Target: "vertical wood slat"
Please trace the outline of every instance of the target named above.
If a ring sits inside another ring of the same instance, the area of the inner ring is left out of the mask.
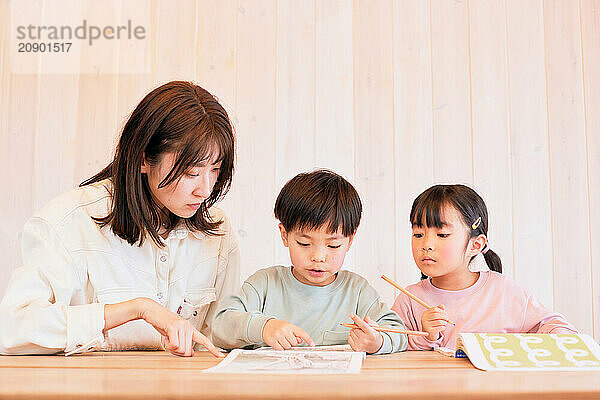
[[[592,298],[593,322],[594,336],[596,341],[600,342],[600,269],[598,265],[600,258],[600,188],[598,184],[600,180],[600,45],[600,0],[586,0],[580,2],[583,66],[583,73],[586,134],[587,144],[587,184],[589,192],[589,217],[591,253]]]
[[[196,11],[197,4],[196,0],[180,0],[175,7],[173,2],[168,0],[158,0],[158,26],[156,32],[157,49],[156,66],[156,86],[172,80],[188,80],[195,75],[197,54]]]
[[[59,193],[65,192],[73,188],[75,173],[75,148],[77,133],[77,119],[73,117],[77,112],[79,101],[79,75],[75,73],[69,74],[43,74],[40,78],[39,113],[36,132],[30,132],[34,137],[34,166],[32,186],[33,210],[38,210]],[[44,8],[43,25],[58,25],[67,24],[74,19],[83,20],[83,3],[76,1],[68,1],[64,3],[65,10],[53,7],[51,2],[45,1]],[[55,59],[41,58],[41,71],[54,71],[59,70]],[[56,93],[60,93],[61,101],[56,101]],[[77,70],[79,65],[71,65],[72,69]],[[53,187],[53,192],[47,189]]]
[[[120,3],[120,10],[119,10],[121,25],[130,20],[137,26],[143,26],[145,30],[145,40],[119,41],[118,45],[117,86],[118,97],[116,104],[116,113],[114,117],[117,129],[113,134],[113,141],[115,145],[121,131],[129,116],[145,95],[155,88],[154,78],[156,70],[157,37],[156,30],[158,18],[158,3],[144,0],[129,0]]]
[[[10,86],[11,71],[10,67],[11,59],[11,51],[9,38],[10,32],[10,24],[8,23],[6,15],[10,15],[10,4],[6,1],[0,1],[0,17],[0,31],[0,72],[0,178],[7,186],[6,178],[7,176],[5,171],[7,166],[3,160],[7,160],[9,152],[13,150],[8,148],[9,122],[10,115],[9,110]],[[0,251],[6,255],[4,267],[0,268],[0,296],[2,296],[6,288],[12,270],[18,266],[20,261],[20,256],[19,252],[16,248],[16,238],[11,228],[5,220],[0,223]],[[7,194],[13,190],[12,186],[10,190],[3,190],[0,196],[0,212],[4,213],[8,209],[6,203],[8,198]]]
[[[411,246],[412,229],[409,220],[410,209],[415,198],[434,182],[434,166],[429,156],[433,147],[431,68],[431,42],[430,3],[425,1],[399,0],[393,2],[394,48],[394,91],[395,173],[395,206],[396,212],[395,225],[396,239],[395,244],[396,250],[395,275],[396,281],[404,285],[412,284],[419,280],[420,273],[413,260]]]
[[[78,43],[81,48],[81,62],[80,67],[83,72],[79,77],[79,90],[75,144],[74,175],[72,185],[76,186],[84,180],[94,175],[107,166],[112,157],[120,126],[117,118],[118,80],[114,73],[118,68],[118,47],[107,41],[99,42],[92,45],[85,43]],[[82,17],[99,25],[107,25],[119,20],[120,10],[120,5],[116,3],[106,3],[91,2],[83,4]],[[97,52],[101,52],[104,57],[96,57]],[[96,71],[92,75],[89,71]]]
[[[467,2],[456,2],[452,0],[442,0],[440,1],[430,1],[431,13],[431,45],[433,120],[434,143],[432,156],[434,167],[434,177],[437,182],[473,184],[472,160],[470,80],[469,73],[469,35]]]
[[[514,210],[513,214],[514,226],[513,243],[514,249],[515,279],[532,291],[535,296],[546,306],[552,308],[554,303],[553,288],[553,271],[550,187],[549,175],[546,92],[543,15],[542,0],[525,2],[514,0],[507,0],[506,5],[510,119],[510,127],[512,143],[513,197]]]
[[[392,33],[392,1],[379,1],[365,2],[358,0],[353,4],[354,20],[353,50],[354,54],[354,83],[355,87],[354,104],[355,143],[356,149],[355,168],[356,184],[363,201],[363,219],[356,240],[356,272],[367,278],[374,286],[385,301],[392,301],[394,292],[392,287],[379,278],[381,274],[394,275],[395,266],[394,187],[394,141],[392,128],[394,123],[393,96],[393,73],[392,44],[389,38]]]
[[[316,0],[315,29],[315,147],[315,166],[320,167],[325,167],[333,170],[352,181],[354,177],[354,132],[353,109],[353,62],[352,33],[353,11],[352,0]]]
[[[592,333],[590,246],[588,201],[586,171],[587,171],[582,74],[582,64],[580,43],[579,10],[569,2],[544,1],[544,18],[548,97],[548,119],[552,204],[555,308],[563,313],[584,333]]]
[[[507,86],[506,27],[504,0],[492,0],[484,2],[474,1],[469,3],[470,27],[470,35],[473,148],[473,162],[474,186],[486,203],[489,215],[489,226],[488,235],[490,248],[502,258],[504,273],[514,277],[513,247],[512,237],[513,233],[512,179],[511,174],[511,141],[509,127],[509,110]]]
[[[276,229],[272,211],[276,195],[275,180],[275,101],[276,47],[275,42],[277,14],[276,2],[272,0],[253,1],[241,0],[238,9],[238,27],[237,41],[239,48],[237,60],[236,101],[238,120],[238,167],[232,192],[233,215],[237,215],[236,227],[240,241],[240,248],[243,259],[242,279],[262,267],[272,264],[274,257],[274,245],[281,246],[280,241],[276,237]]]
[[[1,61],[3,66],[1,94],[2,92],[2,144],[0,148],[0,178],[7,190],[0,191],[0,208],[3,217],[0,223],[0,250],[7,255],[5,262],[7,267],[3,274],[6,278],[0,282],[0,293],[3,293],[9,277],[13,270],[21,265],[20,247],[18,237],[24,222],[32,215],[34,202],[32,185],[34,173],[34,133],[38,130],[37,119],[39,108],[39,90],[41,78],[38,74],[16,74],[11,71],[23,72],[32,70],[32,65],[39,69],[41,58],[39,54],[29,54],[25,57],[18,57],[17,48],[12,47],[9,39],[14,28],[10,22],[26,20],[38,25],[42,20],[42,11],[41,2],[33,3],[24,3],[7,2],[2,4],[2,24],[7,34],[2,36],[3,53]]]
[[[195,79],[199,85],[215,95],[228,113],[231,120],[235,123],[235,93],[236,83],[235,79],[236,69],[236,45],[238,0],[229,0],[216,2],[209,0],[201,0],[198,4],[198,10],[196,24],[198,46],[197,50]]]
[[[352,47],[353,11],[352,0],[317,0],[315,16],[315,133],[314,158],[316,167],[330,169],[342,175],[355,185],[354,167],[355,163],[354,154],[355,150],[353,108],[353,51]],[[351,246],[344,263],[344,269],[355,270],[355,246]]]
[[[276,133],[275,164],[276,178],[275,191],[278,192],[286,182],[298,173],[312,170],[314,165],[315,149],[315,32],[314,28],[315,12],[314,1],[279,0],[277,4],[277,33],[276,42],[277,46],[276,69]],[[289,265],[289,252],[276,239],[275,250],[275,262]]]

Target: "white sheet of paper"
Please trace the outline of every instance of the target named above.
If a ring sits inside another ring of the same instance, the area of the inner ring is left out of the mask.
[[[364,352],[340,351],[321,351],[299,349],[292,351],[262,350],[249,350],[235,349],[223,360],[216,366],[202,371],[209,373],[251,373],[274,374],[338,374],[359,373],[364,356]]]

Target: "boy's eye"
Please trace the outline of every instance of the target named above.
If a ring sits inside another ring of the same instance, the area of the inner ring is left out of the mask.
[[[446,238],[450,236],[450,234],[446,234],[440,233],[436,236],[443,238]]]
[[[302,243],[298,241],[297,240],[297,244],[303,247],[306,247],[310,245],[307,243]]]
[[[417,238],[421,238],[423,235],[424,234],[418,233],[413,233],[413,237]]]

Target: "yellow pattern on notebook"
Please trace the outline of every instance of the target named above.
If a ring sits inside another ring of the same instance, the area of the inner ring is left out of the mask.
[[[584,370],[589,369],[600,370],[600,347],[589,335],[579,334],[507,334],[463,333],[457,338],[456,357],[460,357],[466,355],[476,368],[487,370]]]

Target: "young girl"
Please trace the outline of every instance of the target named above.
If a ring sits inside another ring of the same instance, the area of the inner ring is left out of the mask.
[[[53,200],[26,223],[22,235],[23,266],[14,271],[0,307],[0,354],[43,354],[79,352],[94,350],[159,349],[163,347],[176,355],[192,356],[194,341],[206,347],[219,357],[219,352],[200,331],[207,335],[217,299],[227,296],[237,288],[239,277],[238,246],[227,217],[213,205],[225,195],[231,183],[235,153],[232,127],[226,112],[212,95],[200,87],[187,82],[170,82],[152,91],[138,105],[123,128],[113,161],[102,171],[73,190]]]
[[[398,296],[392,309],[396,311],[409,329],[429,332],[429,337],[409,336],[408,349],[426,350],[438,347],[454,348],[458,333],[471,332],[528,333],[577,333],[574,327],[567,322],[563,316],[546,308],[534,298],[530,292],[502,273],[502,265],[499,256],[489,249],[487,237],[488,227],[488,215],[484,200],[472,189],[463,185],[436,185],[428,189],[415,199],[409,216],[412,224],[412,251],[414,259],[423,276],[423,281],[407,287],[407,290],[434,307],[427,309],[402,293]]]

